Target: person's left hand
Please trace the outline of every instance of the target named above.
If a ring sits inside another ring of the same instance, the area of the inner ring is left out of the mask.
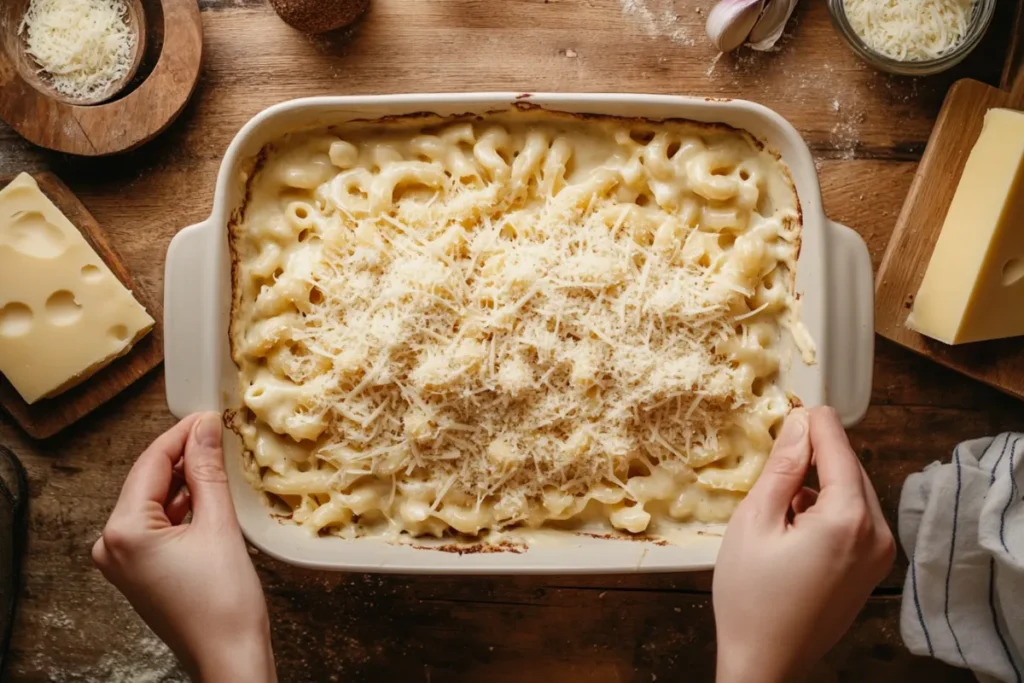
[[[194,680],[202,681],[262,683],[276,681],[267,609],[262,589],[248,554],[237,520],[228,488],[221,446],[221,421],[218,413],[203,413],[187,417],[157,439],[138,459],[128,475],[110,518],[92,552],[94,562],[108,580],[117,587],[156,634],[170,646]],[[191,523],[183,522],[191,510]]]

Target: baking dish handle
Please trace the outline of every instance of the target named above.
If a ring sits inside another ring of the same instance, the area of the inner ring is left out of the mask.
[[[179,418],[199,410],[218,410],[218,376],[214,353],[219,347],[215,332],[219,289],[215,277],[218,254],[216,225],[209,221],[184,228],[175,235],[168,248],[165,265],[164,300],[165,335],[164,342],[166,397],[170,412]]]
[[[832,356],[828,363],[826,379],[826,402],[835,408],[845,426],[851,426],[861,421],[869,406],[871,397],[874,356],[874,295],[872,263],[866,244],[859,234],[847,226],[829,220],[831,247],[829,255],[831,278],[828,303],[829,317],[830,352]]]

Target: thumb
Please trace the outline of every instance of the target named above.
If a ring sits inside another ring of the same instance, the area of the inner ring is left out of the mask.
[[[795,497],[802,489],[811,462],[811,449],[808,413],[802,408],[797,408],[789,414],[760,476],[748,495],[746,503],[758,511],[757,518],[768,525],[784,525],[791,505]]]
[[[185,447],[184,466],[186,481],[192,502],[193,522],[203,524],[233,525],[237,523],[224,466],[222,443],[222,431],[220,415],[215,412],[208,412],[201,415],[194,424]]]

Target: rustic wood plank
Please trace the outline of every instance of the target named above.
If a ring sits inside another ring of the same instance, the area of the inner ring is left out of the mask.
[[[280,22],[263,0],[203,0],[204,72],[192,102],[170,128],[145,147],[112,159],[84,160],[34,149],[0,123],[0,173],[52,169],[90,207],[139,283],[160,294],[165,247],[176,231],[209,215],[219,158],[241,124],[268,104],[301,95],[468,90],[640,91],[747,98],[775,108],[796,125],[815,151],[827,213],[865,236],[877,268],[946,88],[961,74],[997,83],[1013,5],[1002,2],[991,34],[970,60],[949,75],[919,80],[885,76],[857,60],[831,30],[824,3],[803,2],[778,52],[714,59],[693,4],[668,0],[502,0],[374,0],[369,14],[351,31],[308,40]],[[306,572],[256,556],[270,605],[283,681],[519,681],[532,676],[561,681],[711,680],[714,644],[709,575],[509,578],[379,577]],[[162,373],[148,375],[83,421],[45,444],[32,443],[5,415],[0,415],[0,438],[26,461],[32,495],[30,545],[8,679],[18,681],[183,680],[171,657],[88,562],[89,547],[98,536],[134,457],[173,421],[164,402]],[[948,455],[958,441],[1019,425],[1020,404],[883,340],[878,347],[873,407],[851,437],[878,489],[888,518],[893,521],[904,476]],[[811,681],[970,681],[969,674],[907,655],[898,635],[898,597],[906,566],[903,558],[848,636],[816,671]]]
[[[304,38],[278,20],[269,7],[210,14],[206,26],[208,57],[195,109],[255,113],[266,106],[299,93],[304,95],[482,90],[480,89],[649,92],[753,99],[777,110],[794,124],[814,147],[844,155],[919,156],[952,73],[924,81],[884,75],[863,63],[844,46],[831,27],[824,3],[802,3],[790,34],[776,53],[747,53],[719,58],[704,36],[704,18],[691,7],[677,9],[669,0],[623,3],[605,1],[588,3],[528,1],[451,3],[438,0],[414,3],[376,2],[356,30],[331,37]],[[960,71],[997,83],[1000,67],[990,57],[1006,45],[998,30]],[[193,134],[216,137],[238,126],[224,117],[207,117],[207,125]],[[288,78],[262,80],[258,91],[234,87],[249,74],[285,72]],[[262,51],[254,55],[249,47],[254,31],[260,31]],[[516,60],[480,59],[484,54],[516,54]],[[295,63],[309,68],[288,69]],[[246,72],[236,66],[247,62]]]
[[[522,681],[540,675],[550,680],[595,682],[713,680],[715,642],[710,595],[667,589],[647,590],[625,585],[580,585],[576,578],[452,579],[326,574],[293,569],[256,557],[268,595],[281,681]],[[129,612],[99,611],[87,621],[68,610],[57,609],[28,615],[41,626],[35,640],[17,645],[11,676],[17,681],[86,680],[182,680],[168,653]],[[810,682],[927,680],[939,683],[972,680],[970,674],[912,656],[904,650],[895,627],[900,604],[895,596],[873,597],[852,629],[810,676]],[[96,605],[123,602],[95,576],[89,579]],[[107,651],[99,651],[92,640],[96,631],[118,631],[125,639]],[[56,589],[63,579],[56,574],[32,578]]]
[[[378,0],[353,30],[308,39],[281,22],[267,4],[227,0],[204,14],[204,65],[198,91],[184,115],[194,118],[181,153],[219,152],[247,118],[276,101],[302,95],[485,90],[529,90],[650,92],[753,99],[777,110],[797,127],[813,147],[839,157],[918,158],[946,88],[960,74],[998,83],[1013,8],[1001,3],[992,33],[966,63],[946,74],[926,80],[884,75],[859,60],[832,30],[824,3],[801,3],[792,26],[775,53],[746,53],[718,58],[704,36],[703,17],[691,7],[677,7],[669,0],[569,2],[565,1],[513,0],[499,3],[440,0]],[[481,55],[516,54],[515,60],[481,59]],[[260,50],[253,50],[252,35],[260,35]]]
[[[1012,26],[1009,45],[1000,82],[1000,88],[1009,91],[1020,91],[1020,83],[1024,76],[1024,4],[1020,4]]]

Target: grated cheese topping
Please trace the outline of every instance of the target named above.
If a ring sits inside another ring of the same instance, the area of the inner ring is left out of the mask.
[[[639,131],[618,120],[585,122],[524,114],[463,123],[367,126],[288,136],[264,150],[262,166],[251,176],[242,220],[230,230],[236,264],[231,339],[245,407],[232,423],[244,440],[254,483],[285,508],[291,519],[316,531],[353,534],[381,524],[417,535],[485,530],[597,514],[612,526],[639,533],[656,517],[722,522],[759,473],[790,400],[779,382],[782,330],[796,323],[793,278],[800,231],[799,205],[788,174],[778,159],[743,132],[689,123],[644,124]]]
[[[124,0],[31,0],[19,28],[19,34],[25,36],[27,52],[40,66],[39,72],[45,74],[56,91],[72,99],[87,101],[103,96],[111,85],[125,76],[131,65],[136,38],[127,23],[127,7]]]
[[[870,48],[890,58],[901,61],[920,61],[938,58],[947,53],[961,43],[966,35],[970,24],[974,0],[844,0],[845,13],[853,29]]]

